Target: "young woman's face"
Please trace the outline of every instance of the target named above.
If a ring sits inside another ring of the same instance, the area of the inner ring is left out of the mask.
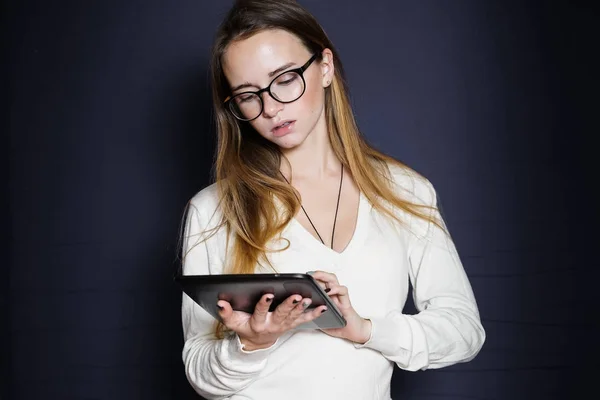
[[[256,34],[244,40],[231,43],[223,56],[223,69],[233,95],[249,91],[257,91],[268,86],[280,73],[303,66],[313,56],[296,36],[282,30],[268,30]],[[289,149],[300,145],[313,131],[318,124],[325,124],[324,113],[324,89],[333,78],[333,63],[331,50],[325,49],[322,62],[315,60],[303,73],[305,83],[304,94],[292,103],[283,103],[274,99],[267,91],[261,93],[263,105],[262,113],[250,123],[261,136],[285,149]],[[274,94],[281,93],[281,99],[285,100],[284,96],[295,96],[302,84],[301,79],[294,81],[289,79],[291,75],[280,77],[271,87]],[[256,97],[244,96],[238,100],[239,109],[255,110],[258,103]]]

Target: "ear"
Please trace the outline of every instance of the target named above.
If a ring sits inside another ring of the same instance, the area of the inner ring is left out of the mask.
[[[334,77],[334,63],[332,51],[328,47],[322,51],[322,59],[320,64],[322,73],[322,83],[323,87],[329,87]]]

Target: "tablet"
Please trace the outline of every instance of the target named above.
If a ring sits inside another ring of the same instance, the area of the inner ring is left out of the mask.
[[[322,305],[327,305],[327,311],[315,319],[298,326],[294,329],[317,329],[340,328],[346,326],[346,321],[335,304],[311,275],[299,273],[269,274],[226,274],[204,275],[176,275],[175,280],[189,297],[216,319],[220,320],[217,308],[217,300],[227,300],[234,310],[246,312],[252,314],[256,304],[264,294],[271,293],[275,295],[268,311],[274,311],[276,307],[292,295],[297,294],[313,300],[307,309],[308,311]]]

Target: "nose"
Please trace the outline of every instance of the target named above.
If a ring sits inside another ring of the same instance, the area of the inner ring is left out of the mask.
[[[284,104],[279,102],[272,97],[268,92],[262,93],[263,109],[263,115],[267,118],[273,118],[284,108]]]

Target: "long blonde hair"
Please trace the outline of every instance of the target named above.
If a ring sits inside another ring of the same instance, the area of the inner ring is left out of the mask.
[[[283,180],[279,172],[282,155],[278,146],[265,139],[248,124],[237,120],[225,107],[223,103],[230,90],[223,72],[222,59],[228,45],[237,40],[242,40],[262,31],[273,29],[281,29],[296,35],[311,53],[318,55],[316,61],[321,62],[323,49],[328,48],[333,54],[335,74],[330,86],[325,89],[325,112],[329,138],[335,154],[346,169],[350,170],[358,188],[375,208],[401,223],[393,209],[399,209],[442,227],[441,223],[432,217],[426,206],[414,204],[399,197],[394,190],[388,164],[409,169],[405,164],[375,149],[367,143],[360,133],[352,112],[342,64],[335,48],[320,25],[312,15],[293,0],[239,0],[231,8],[218,30],[213,47],[211,64],[213,99],[218,138],[214,181],[217,185],[220,201],[221,221],[217,229],[224,227],[234,239],[227,255],[226,272],[236,274],[255,272],[257,265],[267,264],[268,242],[285,228],[301,207],[295,190]],[[216,330],[217,337],[222,337],[223,325],[219,323]],[[283,212],[274,205],[277,199],[283,207]]]

